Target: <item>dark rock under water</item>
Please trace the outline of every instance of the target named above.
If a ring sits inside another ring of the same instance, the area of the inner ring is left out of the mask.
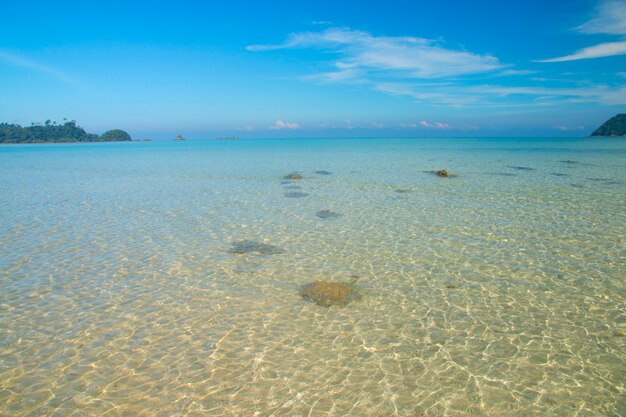
[[[292,174],[288,174],[283,177],[284,180],[297,180],[305,178],[300,174],[298,173],[290,173]]]
[[[587,180],[603,183],[607,185],[610,185],[621,184],[621,181],[616,180],[608,178],[587,178]]]
[[[253,253],[255,252],[261,255],[267,255],[280,254],[285,253],[285,250],[276,246],[272,245],[249,240],[244,241],[233,242],[231,248],[227,251],[228,253],[243,254]]]
[[[518,174],[506,172],[490,172],[486,174],[492,175],[505,176],[517,176]]]
[[[292,191],[284,194],[285,197],[292,198],[301,198],[309,196],[309,194],[307,193],[302,192],[298,191]]]
[[[535,169],[533,168],[521,166],[506,166],[509,168],[522,171],[534,171]]]
[[[325,210],[321,210],[316,213],[316,216],[323,219],[336,218],[341,216],[341,214],[330,210],[324,209]]]
[[[564,177],[569,176],[569,174],[559,173],[552,173],[549,175],[560,177]]]
[[[335,305],[345,305],[359,297],[354,285],[337,282],[323,281],[316,281],[306,285],[301,289],[300,294],[304,299],[312,301],[321,306],[328,307]]]
[[[444,169],[440,169],[442,170],[437,170],[425,171],[423,172],[433,174],[439,177],[446,178],[453,178],[458,176],[456,175],[451,173]]]
[[[323,170],[317,170],[319,171],[315,171],[314,173],[320,175],[332,175],[332,172],[327,171]]]

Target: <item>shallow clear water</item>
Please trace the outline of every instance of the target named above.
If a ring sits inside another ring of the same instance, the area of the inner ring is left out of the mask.
[[[369,139],[365,140],[279,140],[13,146],[0,146],[0,416],[140,416],[323,415],[381,416],[624,415],[626,407],[626,139]],[[301,286],[319,279],[355,283],[362,297],[345,306],[322,307],[301,298]],[[233,243],[250,240],[276,246],[285,253],[230,253]],[[444,168],[459,176],[442,179],[424,171]],[[288,182],[282,176],[297,171],[305,178]],[[319,218],[320,209],[341,213],[339,217]],[[290,191],[309,194],[298,198],[285,197]]]

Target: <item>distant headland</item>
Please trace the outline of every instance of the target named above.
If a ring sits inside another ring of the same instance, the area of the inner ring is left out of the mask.
[[[608,120],[592,133],[591,136],[626,136],[626,114],[618,114]]]
[[[55,143],[78,142],[107,142],[130,141],[132,140],[128,133],[119,129],[110,130],[101,135],[86,133],[84,129],[77,125],[75,120],[65,122],[61,124],[48,120],[42,124],[34,123],[28,127],[23,127],[16,124],[0,123],[0,143]]]

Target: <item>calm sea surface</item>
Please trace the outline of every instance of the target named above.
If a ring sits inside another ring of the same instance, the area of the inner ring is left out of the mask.
[[[0,146],[0,416],[522,416],[624,416],[626,410],[626,139],[355,139],[349,140],[261,140]],[[301,298],[300,288],[316,279],[352,283],[360,296],[347,305],[324,307]],[[233,245],[247,240],[277,247],[269,253],[232,253]],[[458,177],[440,178],[427,171],[444,168]],[[319,218],[319,210],[335,211],[339,216]],[[298,171],[303,179],[287,181],[282,177]]]

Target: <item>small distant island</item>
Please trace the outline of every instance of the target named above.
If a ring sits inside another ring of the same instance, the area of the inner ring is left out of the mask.
[[[626,114],[619,114],[608,120],[592,133],[591,136],[626,136]]]
[[[29,143],[55,143],[78,142],[107,142],[130,141],[132,140],[128,133],[119,129],[110,130],[101,135],[86,133],[84,129],[77,125],[74,120],[59,124],[48,120],[42,124],[34,123],[28,127],[23,127],[16,124],[0,123],[0,143],[10,144]]]

